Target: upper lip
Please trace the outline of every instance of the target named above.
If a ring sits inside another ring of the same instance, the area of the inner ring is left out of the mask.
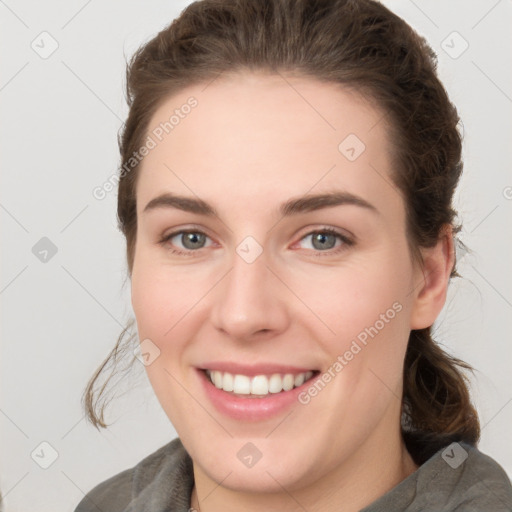
[[[198,367],[203,370],[219,371],[249,376],[279,374],[297,374],[316,370],[310,367],[301,367],[289,365],[283,365],[272,363],[262,363],[250,365],[224,361],[207,362]]]

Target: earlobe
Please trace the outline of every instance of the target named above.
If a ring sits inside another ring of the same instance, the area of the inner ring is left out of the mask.
[[[442,230],[437,243],[434,247],[421,249],[423,263],[417,274],[419,280],[415,284],[414,296],[415,296],[411,317],[411,329],[423,329],[431,326],[439,315],[445,303],[448,285],[455,258],[452,227],[447,224]]]

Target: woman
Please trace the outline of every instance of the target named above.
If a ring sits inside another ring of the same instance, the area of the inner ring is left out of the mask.
[[[142,360],[154,391],[179,436],[135,466],[96,486],[79,505],[76,511],[295,510],[393,511],[512,510],[512,487],[502,467],[477,449],[480,427],[462,371],[470,367],[444,353],[431,337],[431,327],[444,305],[449,278],[455,276],[454,237],[458,229],[451,200],[462,170],[458,115],[436,75],[435,54],[404,21],[373,0],[268,0],[206,0],[190,5],[180,17],[137,52],[128,68],[129,115],[120,141],[121,161],[117,215],[127,242],[127,257]],[[129,345],[122,337],[106,362],[91,381],[85,399],[90,420],[98,427],[106,427],[95,386],[101,371]]]

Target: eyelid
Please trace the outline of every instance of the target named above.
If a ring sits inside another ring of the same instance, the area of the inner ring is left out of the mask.
[[[303,240],[306,236],[316,233],[328,232],[339,236],[347,241],[355,242],[356,238],[352,233],[345,229],[340,228],[329,225],[312,225],[303,228],[299,231],[298,240],[299,241]]]
[[[160,239],[168,239],[178,234],[189,232],[199,233],[204,234],[210,238],[212,238],[206,231],[204,227],[197,225],[192,224],[188,225],[182,226],[175,228],[168,232],[164,232]]]

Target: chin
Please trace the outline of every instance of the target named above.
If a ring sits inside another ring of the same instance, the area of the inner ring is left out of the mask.
[[[285,466],[277,464],[273,461],[263,465],[261,459],[254,467],[250,468],[236,467],[236,465],[224,464],[219,467],[218,463],[215,468],[204,468],[203,471],[213,480],[217,482],[222,482],[222,486],[235,492],[252,493],[262,493],[269,494],[282,492],[284,488],[288,490],[292,490],[300,488],[307,485],[306,479],[312,478],[302,466],[297,473],[297,468],[293,469],[291,460],[287,460]]]
[[[320,476],[315,474],[315,467],[321,467],[320,462],[315,463],[311,454],[313,447],[306,447],[302,450],[297,449],[299,441],[292,440],[284,445],[281,439],[253,439],[254,445],[249,438],[229,438],[220,443],[195,443],[191,455],[194,461],[194,466],[199,465],[203,473],[216,482],[222,482],[222,486],[233,491],[242,492],[267,493],[275,493],[282,492],[284,488],[288,490],[300,489],[310,484]],[[259,448],[259,454],[257,451],[256,444]]]

